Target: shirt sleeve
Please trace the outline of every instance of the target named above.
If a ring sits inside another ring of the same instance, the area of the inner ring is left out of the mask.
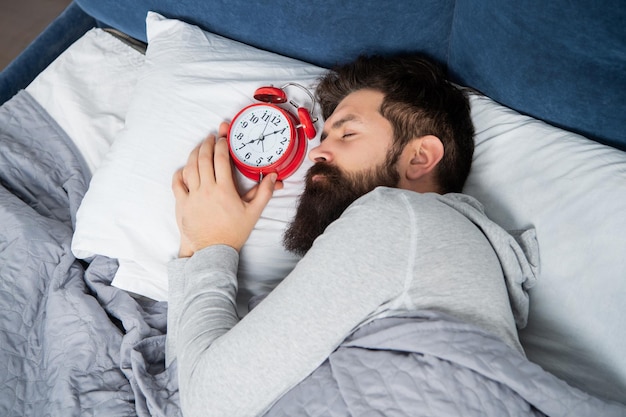
[[[178,321],[184,296],[184,277],[183,270],[188,258],[179,258],[168,262],[168,301],[167,324],[166,353],[166,366],[169,366],[176,358],[176,341]]]
[[[411,227],[407,227],[406,208],[402,208],[383,196],[360,200],[352,206],[317,239],[313,247],[284,281],[241,321],[237,318],[235,300],[237,285],[236,277],[238,253],[227,246],[213,246],[199,252],[182,265],[174,265],[170,272],[180,274],[174,280],[174,287],[183,289],[181,298],[172,300],[179,304],[171,306],[176,323],[168,337],[175,337],[175,351],[178,361],[181,402],[185,416],[207,415],[252,416],[260,415],[285,393],[317,368],[347,336],[382,304],[395,297],[403,290],[409,268],[405,263],[411,231]],[[385,206],[385,216],[381,216],[381,203]]]

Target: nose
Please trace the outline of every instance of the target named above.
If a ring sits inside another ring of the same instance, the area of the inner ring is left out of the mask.
[[[313,162],[332,162],[332,154],[329,147],[326,142],[327,141],[322,142],[316,147],[310,150],[308,155],[309,159]]]

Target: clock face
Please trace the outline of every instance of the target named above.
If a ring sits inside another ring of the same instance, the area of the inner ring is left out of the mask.
[[[235,117],[231,123],[229,137],[230,145],[233,156],[243,163],[248,166],[261,168],[273,165],[289,154],[295,132],[295,127],[286,111],[277,107],[265,104],[254,104],[245,108]]]

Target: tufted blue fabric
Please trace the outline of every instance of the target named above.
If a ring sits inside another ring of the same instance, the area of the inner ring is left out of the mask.
[[[622,0],[561,0],[520,2],[513,0],[458,0],[450,45],[449,65],[460,83],[474,87],[490,97],[509,107],[604,143],[626,149],[626,3]]]
[[[222,0],[211,1],[195,0],[170,1],[166,0],[139,0],[132,2],[121,0],[96,1],[92,0],[76,0],[88,13],[108,24],[126,31],[129,35],[145,41],[145,14],[149,10],[198,25],[209,31],[258,47],[325,67],[350,59],[356,55],[374,50],[392,52],[418,50],[440,61],[445,61],[448,47],[448,37],[453,14],[454,0],[423,0],[414,3],[406,1],[384,2],[377,0],[343,0],[335,2],[279,0],[236,1]]]

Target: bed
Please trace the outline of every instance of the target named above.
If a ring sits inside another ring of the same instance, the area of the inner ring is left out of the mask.
[[[585,415],[626,416],[626,215],[626,7],[620,0],[539,2],[440,0],[413,2],[343,1],[331,6],[324,2],[256,1],[154,1],[76,0],[0,75],[0,360],[0,414],[7,416],[73,415],[144,416],[181,416],[175,364],[165,364],[167,317],[167,262],[176,256],[178,242],[170,188],[171,176],[199,141],[253,100],[256,87],[296,82],[311,89],[325,69],[365,53],[421,52],[443,64],[456,84],[469,89],[477,145],[472,170],[464,192],[479,199],[491,219],[507,230],[534,229],[540,253],[533,259],[533,287],[528,289],[528,323],[518,331],[530,364],[508,356],[488,335],[475,335],[468,344],[455,347],[448,338],[467,331],[462,324],[431,312],[377,323],[352,335],[317,371],[278,401],[266,415],[362,415],[375,409],[383,415],[423,415],[474,415],[518,413],[532,415]],[[298,260],[281,247],[281,233],[292,215],[308,162],[304,163],[274,196],[241,253],[239,307],[245,315],[248,300],[275,287]],[[457,400],[421,404],[413,393],[436,388],[441,382]],[[481,404],[481,390],[502,391],[500,404]],[[440,374],[451,381],[433,380],[434,357]],[[254,184],[240,175],[241,189]],[[309,105],[307,95],[294,98]]]

